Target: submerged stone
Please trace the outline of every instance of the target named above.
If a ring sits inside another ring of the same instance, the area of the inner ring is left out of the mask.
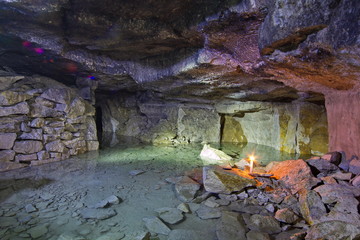
[[[85,219],[95,219],[102,220],[110,218],[116,215],[117,214],[115,210],[111,209],[99,209],[85,208],[80,211],[80,215]]]
[[[157,212],[159,214],[159,218],[161,218],[165,223],[174,224],[178,223],[184,219],[184,217],[181,211],[175,208],[159,208],[161,209],[156,209],[155,212]]]
[[[175,184],[175,191],[178,197],[181,201],[188,202],[194,199],[197,193],[200,188],[200,184],[196,182],[190,178],[186,176],[185,175],[182,179]]]
[[[165,235],[169,235],[169,234],[171,231],[171,229],[164,224],[159,218],[155,217],[151,217],[149,218],[143,218],[145,225],[150,232],[152,232]]]

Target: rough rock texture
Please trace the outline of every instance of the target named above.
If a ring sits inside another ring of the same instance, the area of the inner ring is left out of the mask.
[[[289,188],[293,194],[304,188],[306,189],[310,189],[314,186],[318,184],[321,180],[316,179],[311,172],[310,168],[303,159],[299,159],[297,160],[289,160],[281,162],[273,166],[269,171],[270,173],[274,174],[274,177],[278,178],[282,183],[285,187]]]
[[[229,194],[233,192],[241,192],[244,188],[254,186],[256,185],[256,181],[250,176],[244,172],[235,170],[237,169],[229,170],[225,170],[218,166],[210,166],[206,167],[203,167],[203,181],[205,190],[209,192],[216,193],[220,193]]]
[[[13,87],[5,91],[0,92],[3,111],[0,120],[0,139],[0,149],[5,149],[0,151],[0,158],[2,162],[1,170],[11,169],[10,164],[17,168],[22,165],[15,163],[38,164],[45,163],[49,161],[65,159],[71,156],[91,150],[98,150],[95,121],[92,119],[95,113],[93,106],[80,98],[76,96],[76,91],[48,78],[46,83],[41,83],[41,80],[36,78],[25,78],[17,82]],[[27,111],[9,111],[10,108],[16,109],[20,106],[26,106]],[[79,108],[83,110],[78,111]]]
[[[270,146],[282,151],[315,154],[324,153],[328,151],[327,144],[328,141],[326,113],[324,107],[310,103],[294,102],[290,104],[283,103],[251,102],[240,103],[235,101],[220,101],[215,106],[216,110],[221,114],[225,114],[222,135],[222,142],[250,142]]]
[[[0,69],[0,89],[6,90],[25,76],[37,73],[54,78],[69,85],[76,85],[81,96],[93,102],[95,88],[97,92],[96,100],[132,93],[150,95],[159,102],[165,102],[164,113],[152,118],[147,111],[143,116],[140,104],[130,113],[111,118],[111,113],[105,122],[111,129],[127,125],[123,130],[113,131],[128,136],[140,136],[143,129],[149,129],[143,138],[152,141],[202,141],[220,139],[215,129],[221,129],[211,108],[218,100],[285,102],[294,108],[284,111],[263,110],[261,114],[250,111],[240,115],[222,116],[226,127],[224,141],[253,141],[255,131],[248,126],[264,124],[270,134],[262,132],[263,142],[285,151],[322,153],[326,151],[326,132],[323,103],[325,99],[329,124],[330,150],[344,150],[348,159],[353,155],[359,155],[358,102],[360,85],[359,62],[359,22],[356,21],[360,8],[357,0],[321,0],[304,1],[282,0],[233,0],[188,1],[170,0],[166,5],[152,0],[119,2],[111,0],[102,1],[88,0],[69,1],[63,0],[55,2],[19,0],[15,1],[0,1],[1,36]],[[207,105],[195,110],[202,114],[198,122],[193,108],[185,108],[177,112],[178,116],[172,119],[169,107],[174,100],[177,104],[194,103]],[[25,114],[28,109],[23,102],[1,108],[1,114],[18,113]],[[31,114],[59,117],[52,107],[41,108],[35,103]],[[10,102],[5,92],[0,101],[6,104],[15,104],[19,99],[26,102],[27,95],[17,94]],[[64,105],[68,98],[50,98],[44,93],[45,100]],[[310,118],[308,110],[294,109],[309,103],[321,105],[312,108]],[[212,131],[191,132],[195,128],[205,125],[213,125]],[[74,115],[83,112],[83,106],[74,103],[78,108]],[[148,99],[140,97],[142,103],[149,103]],[[236,134],[230,132],[229,127],[236,128]],[[110,106],[100,104],[102,110]],[[239,117],[243,123],[238,124]]]
[[[307,240],[312,240],[325,238],[330,240],[347,239],[357,239],[360,235],[360,231],[358,227],[358,226],[350,224],[340,221],[329,221],[327,222],[323,222],[312,226],[309,231],[305,238]]]
[[[219,240],[241,239],[245,239],[246,229],[244,221],[242,217],[239,213],[231,212],[222,212],[222,215],[216,229],[216,233]]]
[[[326,213],[326,209],[319,194],[316,191],[304,189],[301,189],[301,191],[299,191],[299,199],[300,211],[304,219],[311,225],[316,224],[314,223],[319,223],[321,217],[325,215]]]

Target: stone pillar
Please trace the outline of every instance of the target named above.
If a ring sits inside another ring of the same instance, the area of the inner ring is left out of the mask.
[[[353,155],[360,157],[360,93],[354,93],[342,91],[333,92],[333,93],[325,95],[327,113],[328,119],[329,141],[329,151],[345,151],[347,159],[351,159]]]

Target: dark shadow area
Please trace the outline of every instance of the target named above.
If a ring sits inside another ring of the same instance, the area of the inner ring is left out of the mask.
[[[101,107],[96,107],[96,113],[95,117],[96,123],[97,133],[98,139],[100,146],[102,146],[103,134],[102,117],[102,111]]]

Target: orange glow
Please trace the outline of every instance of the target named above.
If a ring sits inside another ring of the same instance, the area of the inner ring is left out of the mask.
[[[256,157],[253,155],[249,155],[249,160],[253,162],[254,161],[256,160]]]

